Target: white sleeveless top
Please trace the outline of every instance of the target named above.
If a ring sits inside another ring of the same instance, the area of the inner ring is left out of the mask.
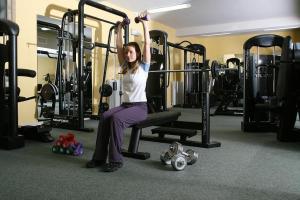
[[[123,75],[123,97],[122,95],[123,101],[121,102],[125,103],[142,102],[147,102],[146,94],[145,90],[146,88],[146,84],[148,76],[148,72],[151,64],[142,62],[134,74],[131,70],[128,70],[126,74]]]

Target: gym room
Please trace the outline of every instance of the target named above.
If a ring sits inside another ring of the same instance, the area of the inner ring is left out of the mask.
[[[29,200],[36,199],[67,200],[71,199],[132,200],[136,199],[159,200],[229,200],[300,200],[300,91],[300,0],[150,0],[0,0],[0,200]]]

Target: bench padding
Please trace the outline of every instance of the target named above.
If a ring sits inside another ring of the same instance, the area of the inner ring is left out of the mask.
[[[152,126],[158,126],[163,124],[172,122],[176,121],[181,114],[181,112],[173,111],[166,111],[162,112],[148,114],[148,118],[144,120],[139,123],[132,126],[131,125],[132,128],[128,150],[122,150],[122,154],[127,157],[131,157],[144,160],[149,158],[150,157],[150,153],[146,152],[138,152],[139,142],[142,130],[142,128],[144,128]]]
[[[181,114],[181,112],[175,111],[166,111],[162,112],[152,113],[148,114],[148,118],[135,125],[132,127],[141,128],[145,128],[151,126],[155,126],[162,125],[162,124],[174,121],[176,121]]]

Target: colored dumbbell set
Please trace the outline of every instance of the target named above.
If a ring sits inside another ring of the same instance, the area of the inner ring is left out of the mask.
[[[168,165],[172,165],[173,169],[177,170],[178,171],[184,170],[187,165],[190,165],[195,164],[198,158],[198,153],[192,150],[193,149],[188,149],[187,151],[183,151],[183,147],[180,143],[176,142],[175,142],[170,145],[168,150],[164,151],[160,156],[160,158],[163,164]]]
[[[55,153],[65,154],[70,155],[79,156],[83,154],[83,146],[81,143],[77,142],[73,133],[68,133],[65,135],[61,134],[52,147],[52,152]]]

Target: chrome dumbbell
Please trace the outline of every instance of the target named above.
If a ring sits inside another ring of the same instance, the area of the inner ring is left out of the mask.
[[[181,153],[186,157],[187,163],[188,165],[192,165],[192,164],[196,163],[196,162],[198,158],[199,154],[191,149],[189,149],[186,151]]]
[[[171,160],[172,158],[169,153],[168,151],[165,151],[161,153],[160,158],[161,162],[165,165],[170,165],[171,164]]]
[[[160,158],[163,164],[168,165],[166,164],[171,164],[171,161],[172,157],[178,154],[181,154],[182,150],[183,152],[183,147],[180,143],[176,142],[175,142],[171,144],[170,145],[168,150],[161,153]]]
[[[182,154],[178,154],[174,156],[173,156],[171,160],[171,164],[174,169],[178,171],[184,170],[184,168],[185,168],[187,164],[187,160],[185,156]]]
[[[183,170],[186,166],[187,165],[191,165],[193,164],[197,161],[199,154],[191,149],[186,150],[188,151],[183,151],[183,147],[180,143],[176,142],[170,145],[168,150],[163,152],[162,153],[160,156],[161,162],[166,165],[170,165],[171,164],[174,169],[178,171],[179,171]]]

